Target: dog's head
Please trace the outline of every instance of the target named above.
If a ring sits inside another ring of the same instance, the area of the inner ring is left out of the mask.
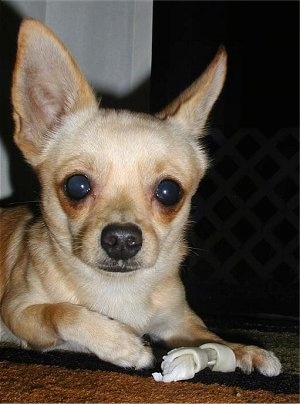
[[[222,88],[226,67],[226,53],[222,48],[202,76],[168,106],[155,116],[121,111],[99,109],[93,93],[68,51],[57,37],[46,27],[36,20],[25,20],[20,29],[16,67],[14,72],[12,97],[15,123],[15,140],[27,160],[36,170],[42,186],[42,211],[45,222],[56,244],[67,253],[71,253],[94,269],[112,272],[125,272],[156,267],[157,271],[176,266],[185,253],[184,230],[188,218],[191,199],[207,167],[207,158],[197,140],[203,133],[207,117]]]

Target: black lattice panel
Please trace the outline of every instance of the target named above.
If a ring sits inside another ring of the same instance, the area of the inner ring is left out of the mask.
[[[258,289],[272,298],[296,295],[298,265],[298,129],[282,129],[271,137],[266,137],[258,129],[242,129],[228,139],[219,131],[213,131],[210,137],[213,159],[213,164],[205,179],[201,184],[195,197],[192,217],[194,224],[191,236],[191,256],[189,260],[189,266],[197,279],[213,284],[223,283],[235,286],[240,292],[253,296]]]

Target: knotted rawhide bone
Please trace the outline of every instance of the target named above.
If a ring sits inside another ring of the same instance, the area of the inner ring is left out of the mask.
[[[226,372],[231,372],[235,371],[236,365],[236,359],[233,351],[227,346],[215,343],[206,343],[199,347],[177,348],[172,350],[164,357],[161,365],[162,373],[157,372],[152,374],[154,379],[157,381],[169,382],[189,379],[193,378],[196,373],[208,367],[213,371]]]

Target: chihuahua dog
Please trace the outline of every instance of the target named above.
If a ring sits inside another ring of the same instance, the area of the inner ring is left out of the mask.
[[[208,330],[203,322],[188,306],[179,274],[179,267],[187,251],[185,235],[192,197],[208,166],[207,157],[198,140],[203,135],[207,117],[222,88],[226,71],[226,52],[222,47],[201,77],[168,106],[156,115],[101,109],[91,89],[67,49],[51,30],[38,21],[30,19],[22,23],[19,34],[16,64],[13,76],[12,100],[15,125],[14,141],[36,172],[41,184],[41,217],[36,217],[24,206],[1,211],[0,297],[1,301],[1,339],[16,343],[23,347],[45,350],[64,349],[93,353],[101,359],[123,367],[145,368],[153,364],[153,355],[150,347],[142,338],[147,333],[153,341],[164,341],[169,347],[196,346],[208,342],[220,343],[229,346],[235,353],[237,364],[247,374],[255,368],[264,375],[273,376],[280,372],[281,364],[274,354],[258,347],[226,342]]]

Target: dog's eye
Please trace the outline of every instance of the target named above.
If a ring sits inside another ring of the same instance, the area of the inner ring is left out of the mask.
[[[162,205],[167,206],[172,206],[176,204],[180,201],[182,195],[182,191],[180,185],[176,182],[173,180],[169,179],[165,179],[159,183],[156,189],[155,195],[157,199]]]
[[[85,175],[81,174],[75,174],[70,177],[66,180],[65,187],[66,194],[67,194],[69,198],[73,200],[78,201],[84,198],[89,194],[91,190],[91,186],[89,180]]]

